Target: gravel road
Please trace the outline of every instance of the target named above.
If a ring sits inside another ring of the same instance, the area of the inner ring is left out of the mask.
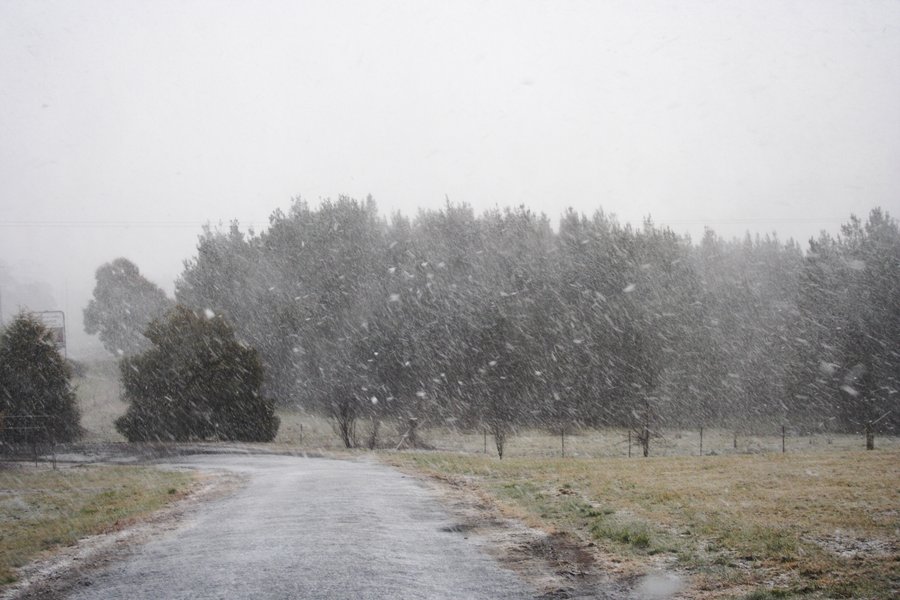
[[[421,483],[387,467],[367,462],[264,455],[207,455],[179,459],[179,463],[193,468],[235,471],[249,478],[247,485],[232,495],[205,504],[188,514],[177,528],[131,551],[124,559],[82,576],[82,584],[68,597],[80,600],[123,598],[200,599],[250,598],[269,599],[309,598],[324,599],[479,598],[491,599],[532,598],[537,594],[512,572],[500,568],[482,549],[477,539],[467,539]]]

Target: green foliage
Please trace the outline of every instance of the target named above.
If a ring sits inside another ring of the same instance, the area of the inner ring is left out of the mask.
[[[812,242],[799,279],[799,320],[796,336],[803,342],[797,345],[791,382],[793,395],[800,406],[822,418],[821,412],[811,399],[826,399],[833,408],[827,416],[838,421],[838,425],[860,430],[863,423],[886,415],[880,424],[881,429],[900,430],[900,412],[896,409],[900,378],[900,355],[897,351],[897,341],[900,336],[900,227],[888,214],[876,208],[865,223],[855,217],[842,227],[841,235],[834,239],[825,233]]]
[[[284,402],[331,416],[346,444],[352,445],[356,418],[393,418],[491,431],[502,453],[504,438],[518,426],[540,425],[558,431],[580,426],[625,426],[655,437],[659,426],[777,427],[787,421],[798,427],[819,428],[830,422],[845,430],[884,413],[899,389],[896,341],[900,335],[900,238],[895,220],[876,210],[865,224],[854,218],[836,242],[827,237],[812,244],[805,258],[798,244],[767,235],[725,241],[710,230],[698,244],[648,220],[637,229],[599,211],[590,217],[565,211],[555,232],[547,218],[523,208],[491,210],[477,217],[468,205],[451,205],[409,218],[379,219],[373,202],[342,198],[313,209],[298,200],[287,214],[276,211],[265,234],[207,230],[176,288],[176,296],[183,304],[224,314],[235,324],[237,335],[259,349],[267,372],[266,389]],[[879,424],[888,431],[900,423],[897,411]]]
[[[737,428],[762,421],[777,422],[788,417],[790,408],[786,389],[791,359],[796,354],[797,284],[803,258],[800,249],[792,240],[784,243],[771,236],[725,241],[709,229],[693,255],[702,283],[699,303],[703,317],[697,328],[699,334],[691,345],[702,370],[691,384],[696,391],[695,412],[708,415],[706,422]],[[797,414],[790,414],[790,418],[797,419]]]
[[[167,298],[164,291],[141,275],[137,266],[125,258],[119,258],[100,267],[95,274],[97,280],[92,299],[84,311],[85,331],[90,334],[98,334],[101,342],[108,351],[118,356],[130,356],[150,347],[143,333],[150,322],[165,313],[172,305],[171,300]]]
[[[71,369],[56,349],[49,331],[38,321],[23,312],[12,321],[0,336],[0,441],[33,444],[51,442],[67,442],[75,439],[80,435],[79,416],[75,394],[71,384]]]
[[[230,325],[221,317],[198,314],[182,306],[176,306],[165,318],[152,322],[145,334],[153,346],[145,352],[122,360],[120,367],[125,396],[130,405],[126,414],[116,422],[117,429],[131,441],[169,440],[180,441],[212,439],[242,441],[270,441],[276,436],[279,421],[274,414],[274,402],[261,394],[263,367],[255,350],[237,341]]]
[[[645,527],[628,524],[615,524],[599,521],[589,528],[593,536],[599,539],[609,539],[622,544],[627,544],[639,549],[645,549],[650,547],[652,538],[649,530]]]

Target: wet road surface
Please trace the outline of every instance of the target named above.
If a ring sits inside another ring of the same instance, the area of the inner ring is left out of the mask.
[[[277,599],[302,598],[341,599],[459,598],[486,599],[533,598],[536,593],[514,574],[501,568],[479,546],[479,542],[453,530],[454,523],[422,484],[389,468],[368,462],[258,455],[211,455],[180,458],[178,463],[202,469],[225,469],[249,476],[249,482],[236,493],[204,505],[187,515],[179,527],[130,552],[124,559],[83,577],[83,584],[68,597],[80,600],[123,598],[206,599],[246,598]]]

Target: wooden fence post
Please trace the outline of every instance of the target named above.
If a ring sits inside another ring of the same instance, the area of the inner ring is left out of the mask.
[[[701,425],[700,430],[700,456],[703,456],[703,428]]]
[[[628,456],[630,459],[631,455],[631,449],[632,443],[631,434],[631,430],[629,430],[628,433]]]
[[[873,427],[871,422],[867,422],[865,427],[866,443],[866,450],[874,450],[875,446],[875,436]]]
[[[409,444],[411,448],[419,448],[419,441],[417,435],[418,417],[410,417],[408,420],[409,433],[408,438]]]
[[[785,440],[786,436],[786,430],[785,426],[782,426],[782,449],[783,455],[786,451],[786,444]]]

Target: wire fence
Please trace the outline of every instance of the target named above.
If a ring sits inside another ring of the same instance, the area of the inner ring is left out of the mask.
[[[57,445],[52,424],[62,419],[59,415],[49,414],[0,414],[0,455],[11,457],[21,456],[26,452],[31,455],[36,465],[40,460],[42,456],[49,454],[53,468],[57,469]],[[22,432],[33,432],[37,435],[14,436],[15,441],[9,442],[5,440],[7,431]]]
[[[766,454],[826,451],[862,450],[867,447],[866,427],[863,423],[853,432],[818,430],[787,424],[739,429],[701,425],[690,427],[648,428],[647,453],[649,457],[672,456],[709,456],[739,454]],[[584,458],[629,457],[643,457],[642,428],[570,428],[551,430],[532,427],[518,427],[510,430],[506,436],[504,457],[577,457]],[[418,443],[413,448],[402,439],[409,427],[405,421],[385,420],[377,430],[377,444],[369,441],[375,426],[366,419],[361,419],[356,425],[361,449],[373,447],[383,450],[412,449],[471,454],[495,454],[495,441],[490,431],[483,429],[420,425],[417,430]],[[343,450],[344,446],[328,419],[306,413],[283,411],[279,413],[281,427],[275,441],[278,445],[306,450]],[[900,448],[900,437],[872,423],[870,435],[873,449]]]

